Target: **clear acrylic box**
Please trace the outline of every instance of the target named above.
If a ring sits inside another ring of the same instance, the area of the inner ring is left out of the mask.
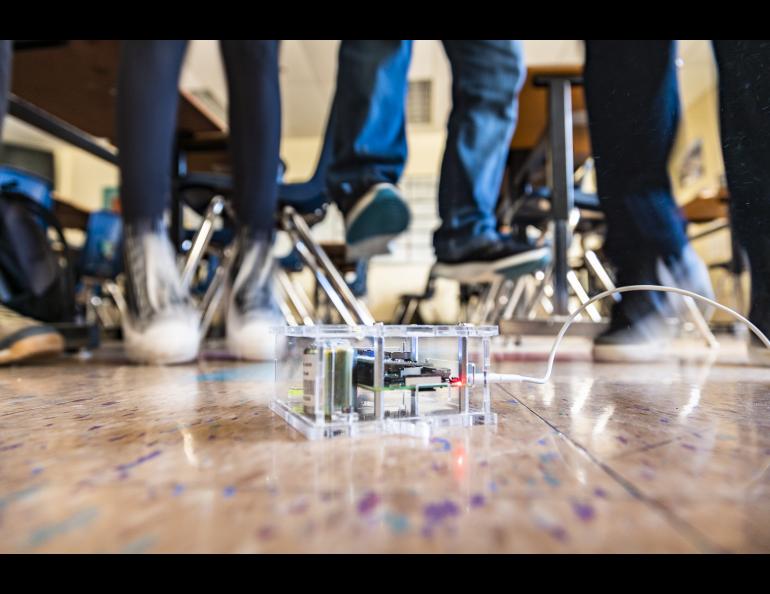
[[[317,439],[378,433],[395,433],[426,437],[439,427],[497,423],[497,417],[490,408],[490,388],[486,380],[490,358],[490,339],[498,334],[497,326],[449,325],[423,325],[393,326],[378,324],[371,326],[288,326],[275,329],[276,342],[275,394],[270,408],[309,439]]]

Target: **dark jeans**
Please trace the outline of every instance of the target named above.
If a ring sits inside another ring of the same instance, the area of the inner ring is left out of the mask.
[[[137,40],[123,42],[118,86],[117,135],[121,173],[121,199],[124,218],[128,222],[160,219],[168,202],[172,165],[172,155],[178,108],[178,79],[187,44],[186,40]],[[240,222],[258,236],[270,237],[273,232],[277,193],[276,173],[278,169],[281,119],[278,74],[278,42],[270,40],[222,40],[220,44],[227,76],[229,102],[230,148],[233,162],[234,204]]]
[[[608,236],[604,249],[623,279],[632,279],[644,256],[677,257],[687,243],[684,221],[672,197],[667,164],[679,120],[679,100],[675,66],[675,41],[586,41],[585,88],[598,188],[608,223]],[[770,330],[770,41],[715,41],[713,45],[719,74],[720,119],[723,155],[731,199],[730,206],[733,232],[749,258],[752,280],[752,304],[750,318],[766,332]]]
[[[434,237],[434,245],[438,259],[453,259],[483,243],[497,240],[495,210],[510,142],[515,126],[517,111],[516,99],[525,75],[521,43],[510,40],[444,40],[443,44],[451,65],[453,75],[452,92],[453,107],[449,118],[447,141],[442,165],[438,199],[441,224]],[[337,115],[334,130],[334,159],[327,173],[329,191],[343,212],[347,212],[359,197],[373,185],[382,182],[397,183],[402,175],[407,156],[405,124],[405,105],[408,69],[413,45],[410,40],[348,40],[341,43],[334,109]]]

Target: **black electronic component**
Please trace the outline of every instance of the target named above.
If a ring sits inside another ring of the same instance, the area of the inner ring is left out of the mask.
[[[408,387],[424,385],[436,385],[449,383],[451,378],[451,370],[444,368],[433,367],[408,358],[411,354],[402,352],[386,352],[384,360],[384,384],[386,388],[397,387]],[[362,386],[374,386],[374,353],[370,350],[360,349],[357,354],[353,377],[354,384]]]

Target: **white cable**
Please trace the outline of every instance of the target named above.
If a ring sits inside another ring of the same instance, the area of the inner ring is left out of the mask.
[[[563,325],[557,335],[548,357],[546,372],[542,378],[538,378],[513,374],[486,373],[486,382],[513,382],[517,381],[544,384],[549,380],[552,372],[557,350],[569,327],[577,317],[593,303],[617,293],[636,291],[651,291],[675,293],[705,302],[733,316],[747,326],[760,340],[770,350],[770,340],[749,320],[734,310],[711,299],[690,291],[673,287],[653,285],[629,285],[608,290],[598,294],[590,299],[571,315]]]

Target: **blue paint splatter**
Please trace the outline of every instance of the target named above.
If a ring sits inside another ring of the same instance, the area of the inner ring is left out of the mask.
[[[5,506],[14,502],[25,498],[39,491],[43,487],[40,485],[34,485],[24,489],[4,495],[0,496],[0,512]]]
[[[122,554],[142,554],[151,548],[157,542],[157,538],[154,536],[143,536],[125,546],[120,552]]]
[[[385,522],[394,534],[401,534],[407,531],[409,527],[409,522],[407,517],[403,515],[397,514],[387,513],[385,516]]]
[[[518,405],[519,403],[518,401],[514,399],[509,399],[511,400],[507,400],[506,402],[513,405]]]
[[[554,476],[547,472],[548,471],[543,470],[543,477],[547,484],[548,484],[553,487],[557,487],[560,485],[560,481]]]
[[[546,452],[548,453],[540,454],[539,457],[540,461],[545,464],[552,462],[558,459],[558,454],[554,452]]]
[[[79,512],[60,522],[43,526],[34,531],[29,538],[29,546],[34,547],[41,546],[51,539],[58,535],[66,533],[89,524],[98,516],[98,511],[94,508],[89,508]]]
[[[440,444],[441,446],[440,451],[451,451],[451,442],[443,438],[435,437],[430,440],[431,443]]]
[[[540,438],[542,439],[537,440],[537,444],[543,446],[544,446],[547,444],[547,440],[544,438]]]
[[[228,498],[232,497],[235,493],[236,491],[236,487],[232,486],[228,486],[223,489],[223,493],[224,497]]]
[[[359,513],[363,515],[369,514],[371,512],[376,508],[380,501],[379,497],[376,493],[372,492],[367,492],[363,497],[358,503],[357,508]]]
[[[44,470],[44,468],[38,466],[31,469],[31,473],[33,476],[42,473]]]
[[[185,490],[185,486],[181,484],[175,483],[173,486],[172,491],[172,495],[174,496],[178,496],[182,494]]]
[[[272,375],[274,371],[273,365],[269,364],[259,364],[243,367],[238,367],[219,370],[213,372],[200,374],[195,377],[195,381],[202,382],[212,381],[217,382],[234,381],[239,380],[244,381],[264,380],[273,379]]]
[[[658,420],[662,423],[668,424],[670,422],[668,418],[663,417]]]
[[[498,489],[497,484],[495,481],[491,481],[488,486],[489,489],[492,493],[496,493]]]

